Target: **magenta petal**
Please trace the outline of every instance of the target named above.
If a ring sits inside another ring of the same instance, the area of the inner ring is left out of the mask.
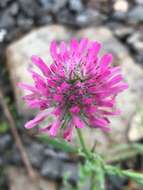
[[[78,128],[84,128],[85,127],[85,123],[81,120],[79,116],[73,115],[72,117],[74,125]]]
[[[67,48],[65,42],[63,40],[60,44],[60,51],[62,54],[66,52],[67,52]]]
[[[81,53],[85,50],[87,46],[88,40],[87,38],[83,38],[80,42],[79,45],[78,52]]]
[[[39,67],[40,71],[41,70],[45,76],[49,76],[50,75],[50,71],[48,67],[40,57],[33,55],[31,58],[34,64]]]
[[[46,112],[42,112],[40,113],[33,119],[29,121],[25,124],[25,128],[29,129],[34,127],[41,123],[48,115],[48,113]]]
[[[68,141],[71,141],[73,133],[73,127],[71,127],[67,129],[64,131],[64,139]]]
[[[112,54],[106,54],[103,56],[102,57],[100,61],[101,67],[101,72],[103,72],[111,63],[113,58]]]
[[[55,40],[54,39],[51,43],[50,48],[50,52],[53,58],[55,59],[57,56],[57,44]]]
[[[55,136],[57,135],[57,130],[59,129],[61,122],[58,120],[56,120],[52,125],[49,131],[50,135],[54,137]]]
[[[70,112],[73,114],[78,114],[80,112],[80,108],[78,106],[74,106],[70,108]]]
[[[101,44],[98,42],[93,42],[91,45],[91,50],[90,48],[91,52],[94,52],[94,54],[96,57],[99,52],[101,48]],[[90,53],[90,52],[89,51],[89,53]]]
[[[76,52],[76,51],[78,48],[78,41],[76,39],[72,39],[71,42],[70,46],[71,50],[71,53]]]
[[[45,133],[49,132],[49,131],[51,127],[51,125],[48,125],[48,126],[40,128],[39,127],[39,132],[43,133],[47,132]]]
[[[37,92],[36,88],[33,86],[23,83],[18,83],[17,86],[24,89],[34,92]]]
[[[54,116],[59,116],[62,112],[61,108],[60,107],[56,107],[52,112],[52,114],[56,115]]]

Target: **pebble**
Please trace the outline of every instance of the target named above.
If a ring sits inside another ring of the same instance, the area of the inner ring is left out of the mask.
[[[3,160],[1,156],[0,157],[0,168],[3,164]]]
[[[81,12],[84,8],[82,0],[69,0],[69,6],[70,10],[77,12]]]
[[[12,3],[9,7],[8,5],[8,8],[6,9],[7,13],[8,11],[10,15],[15,16],[17,15],[19,10],[19,6],[17,2]]]
[[[3,42],[5,38],[5,37],[7,34],[7,30],[3,29],[0,29],[0,42]]]
[[[134,7],[129,11],[128,16],[129,21],[134,23],[135,21],[135,23],[138,22],[142,22],[143,20],[143,6],[138,5]]]
[[[0,16],[0,29],[4,29],[2,28],[7,29],[12,29],[15,25],[15,20],[14,19],[9,13],[5,12]]]
[[[36,25],[40,25],[40,26],[52,23],[53,19],[53,17],[49,14],[44,15],[46,14],[39,14],[38,17],[35,22]]]
[[[137,52],[136,57],[137,62],[143,65],[143,53],[138,53]]]
[[[105,18],[105,17],[98,12],[98,11],[90,9],[87,9],[85,10],[79,14],[77,15],[76,20],[77,25],[81,27],[83,27],[93,24],[91,23],[101,24],[102,22]]]
[[[140,30],[141,31],[137,31],[130,36],[128,37],[127,41],[128,43],[136,52],[141,53],[143,52],[143,40],[142,31]]]
[[[20,153],[15,144],[14,144],[12,148],[11,156],[4,157],[6,158],[5,159],[4,161],[9,164],[20,165],[22,164],[21,156]]]
[[[43,152],[45,156],[50,158],[57,157],[57,153],[52,149],[47,148],[43,150],[45,151]]]
[[[143,5],[143,0],[136,0],[136,3],[139,4]]]
[[[61,179],[61,170],[62,162],[60,160],[52,158],[52,159],[49,158],[47,159],[42,163],[41,168],[41,175],[44,177],[46,177],[57,180],[60,179]]]
[[[112,16],[113,16],[113,20],[114,19],[117,21],[122,21],[120,22],[124,21],[123,22],[126,20],[127,14],[126,12],[125,12],[118,11],[114,12]]]
[[[33,25],[34,24],[33,19],[24,17],[23,15],[19,15],[19,17],[17,19],[17,25],[22,31],[26,31],[30,30]]]
[[[108,190],[116,190],[114,189],[118,190],[123,189],[125,184],[126,184],[126,179],[124,178],[119,177],[115,176],[108,176],[108,181],[109,179],[108,184]]]
[[[1,153],[11,146],[12,140],[11,136],[8,134],[4,134],[6,135],[0,135],[0,151]]]
[[[127,1],[125,0],[119,0],[115,1],[115,2],[113,6],[114,10],[116,11],[127,12],[129,8],[129,5]]]
[[[12,2],[14,0],[0,0],[0,6],[1,8],[5,8],[6,7],[8,3]]]
[[[35,143],[30,144],[27,148],[28,155],[31,162],[34,167],[39,168],[41,167],[44,157],[43,153],[44,151],[44,146],[41,144],[34,142]]]
[[[62,175],[63,177],[67,174],[69,178],[69,181],[74,184],[76,184],[77,180],[78,182],[78,178],[79,176],[78,175],[79,169],[76,163],[65,162],[63,165],[62,170]]]
[[[57,13],[60,9],[64,7],[68,1],[66,0],[52,0],[54,1],[48,0],[40,0],[41,5],[45,10],[53,12],[53,13]]]
[[[19,0],[20,7],[26,16],[30,17],[31,18],[32,18],[38,13],[39,9],[39,7],[37,1],[29,0]]]
[[[131,35],[134,31],[134,28],[133,28],[129,26],[119,25],[115,27],[114,30],[114,34],[120,39],[124,39]]]
[[[57,14],[57,19],[56,17],[57,21],[58,22],[62,24],[65,24],[73,26],[76,26],[75,17],[75,16],[71,11],[70,13],[67,9],[63,9],[62,11]]]

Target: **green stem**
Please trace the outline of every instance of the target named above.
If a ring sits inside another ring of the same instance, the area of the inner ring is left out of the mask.
[[[89,157],[90,155],[88,150],[87,149],[85,144],[84,139],[81,132],[79,128],[75,128],[77,129],[77,132],[81,146],[82,150],[89,159]]]
[[[96,166],[95,166],[97,169],[97,171],[92,171],[91,176],[91,185],[90,190],[104,190],[104,176],[103,171],[101,167],[101,163],[100,160],[97,160]],[[79,128],[77,128],[77,132],[81,146],[83,152],[84,152],[87,159],[91,161],[89,162],[95,163],[94,157],[93,157],[91,152],[87,149],[85,144],[84,139],[81,132]],[[97,159],[99,159],[98,156]]]
[[[143,174],[142,174],[135,172],[127,170],[121,170],[121,169],[114,166],[108,165],[104,165],[104,169],[107,174],[109,174],[119,176],[121,177],[124,176],[129,178],[136,182],[137,184],[141,185],[142,188],[143,186]]]
[[[91,178],[91,183],[90,190],[99,190],[96,188],[95,181],[96,181],[95,178],[95,173],[92,173]]]

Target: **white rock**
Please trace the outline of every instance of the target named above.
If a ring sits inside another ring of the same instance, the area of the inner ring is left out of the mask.
[[[27,71],[27,70],[31,63],[30,59],[33,54],[37,55],[41,57],[48,63],[50,63],[49,49],[49,45],[51,41],[51,40],[55,40],[59,41],[64,39],[65,40],[69,39],[69,34],[64,27],[56,25],[51,25],[53,26],[47,26],[33,31],[28,34],[21,39],[13,43],[7,48],[7,53],[6,51],[7,57],[7,62],[10,74],[11,79],[14,89],[16,101],[19,113],[27,115],[31,112],[23,102],[22,98],[20,97],[26,93],[22,90],[17,87],[17,83],[19,82],[32,83],[32,81],[31,77]]]
[[[132,117],[131,127],[129,131],[128,137],[130,141],[135,141],[140,140],[143,136],[143,127],[142,118],[143,120],[142,116],[143,117],[139,111],[138,114],[137,112],[133,118]]]
[[[140,32],[136,32],[128,38],[127,43],[128,41],[129,45],[131,45],[136,51],[141,52],[143,53],[143,44],[142,31],[138,31]]]
[[[127,12],[129,7],[129,5],[127,1],[125,0],[117,0],[116,2],[115,0],[114,6],[113,6],[115,11]]]
[[[87,37],[92,40],[96,40],[102,42],[105,50],[103,51],[108,51],[112,52],[115,58],[115,60],[114,64],[119,65],[121,65],[123,74],[125,78],[125,79],[129,85],[129,89],[120,94],[117,98],[117,104],[120,109],[121,109],[122,113],[122,115],[118,117],[115,117],[111,119],[111,123],[112,131],[107,135],[106,136],[110,137],[110,142],[118,143],[121,142],[125,142],[126,138],[125,132],[127,127],[126,125],[140,105],[143,101],[143,93],[141,88],[137,88],[136,84],[141,80],[143,79],[143,71],[140,66],[135,63],[129,54],[126,48],[114,37],[112,33],[108,28],[104,27],[100,27],[96,28],[92,27],[90,28],[84,29],[78,32],[77,36],[81,38],[82,37]]]

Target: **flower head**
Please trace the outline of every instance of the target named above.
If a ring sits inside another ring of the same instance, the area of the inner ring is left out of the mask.
[[[87,126],[94,128],[99,128],[105,131],[110,130],[108,116],[120,114],[119,112],[115,107],[115,99],[117,94],[126,89],[129,86],[123,82],[123,78],[120,72],[120,67],[115,67],[111,66],[112,60],[112,54],[105,54],[100,57],[99,52],[101,48],[101,44],[96,41],[92,42],[87,39],[82,39],[78,44],[78,40],[72,39],[69,46],[68,46],[62,41],[58,47],[54,40],[50,47],[50,51],[53,61],[49,66],[40,58],[36,56],[32,56],[32,62],[41,70],[42,74],[39,74],[34,71],[30,70],[34,82],[34,86],[22,83],[19,84],[20,87],[30,91],[30,94],[23,97],[27,104],[32,108],[38,108],[40,111],[38,115],[33,119],[26,123],[25,128],[32,128],[39,124],[51,114],[55,116],[55,121],[40,129],[40,131],[48,133],[52,136],[57,136],[59,130],[61,131],[65,139],[70,140],[72,136],[74,128],[85,128]]]

